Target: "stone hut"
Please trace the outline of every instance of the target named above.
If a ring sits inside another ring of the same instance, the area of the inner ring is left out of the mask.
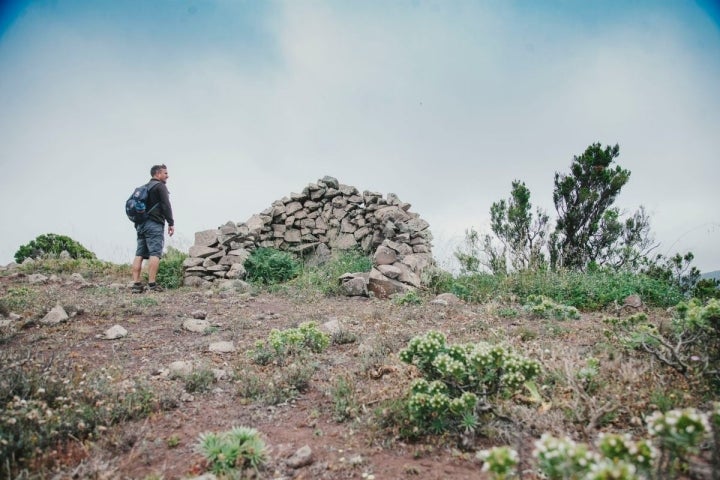
[[[383,297],[420,287],[422,270],[433,264],[431,249],[432,236],[428,223],[410,211],[411,205],[403,202],[392,192],[384,197],[380,194],[367,191],[360,193],[357,188],[341,184],[334,177],[326,176],[316,182],[308,184],[302,191],[275,201],[271,206],[242,223],[228,222],[216,229],[196,232],[194,243],[184,264],[184,284],[192,286],[201,286],[220,279],[242,279],[246,276],[243,264],[253,250],[260,247],[270,247],[295,253],[318,265],[329,258],[334,250],[358,249],[366,254],[372,254],[373,267],[370,273],[349,272],[340,279],[349,295],[367,295],[370,290],[377,296]]]

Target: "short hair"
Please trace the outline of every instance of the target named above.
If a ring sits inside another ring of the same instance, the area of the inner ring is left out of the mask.
[[[151,172],[151,177],[154,177],[157,172],[161,170],[167,170],[167,168],[165,164],[158,164],[160,165],[155,165],[151,167],[150,174]]]

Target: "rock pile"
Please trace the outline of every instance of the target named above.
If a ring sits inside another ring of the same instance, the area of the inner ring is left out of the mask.
[[[409,211],[411,206],[391,193],[384,197],[380,194],[367,191],[361,193],[354,187],[341,184],[335,178],[327,176],[314,183],[310,183],[302,191],[273,202],[271,206],[242,223],[228,222],[216,229],[196,232],[194,243],[184,264],[185,285],[200,286],[219,279],[243,279],[246,273],[243,264],[253,250],[260,247],[270,247],[295,253],[306,258],[308,262],[319,264],[328,259],[333,250],[348,250],[357,248],[366,254],[373,254],[373,269],[370,273],[345,275],[341,280],[351,295],[366,295],[369,290],[381,297],[419,287],[422,270],[433,263],[431,249],[432,236],[427,222]]]

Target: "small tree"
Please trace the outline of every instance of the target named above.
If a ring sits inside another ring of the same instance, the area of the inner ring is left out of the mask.
[[[92,259],[96,258],[95,254],[88,250],[78,242],[66,236],[49,233],[40,235],[27,244],[20,247],[17,251],[14,256],[16,262],[21,263],[27,258],[38,258],[49,255],[59,255],[65,250],[72,258],[77,259],[81,258]]]
[[[590,264],[608,265],[616,268],[635,266],[655,247],[650,236],[649,218],[642,207],[634,215],[623,222],[619,209],[613,207],[616,198],[630,177],[630,171],[613,164],[619,153],[619,145],[603,147],[598,142],[589,146],[581,156],[575,156],[570,167],[570,174],[555,173],[553,199],[557,213],[556,227],[550,238],[551,263],[555,267],[583,270]]]
[[[486,252],[491,260],[491,268],[494,273],[506,273],[508,264],[514,270],[520,270],[541,267],[545,262],[543,251],[546,244],[549,217],[538,208],[534,218],[530,201],[530,191],[522,181],[516,179],[512,184],[511,197],[492,204],[490,211],[491,215],[491,228],[494,235],[503,247],[499,250],[493,246],[493,237],[486,235],[484,243]]]
[[[699,280],[701,273],[692,263],[694,256],[693,252],[688,252],[683,255],[677,253],[672,257],[669,258],[659,254],[652,260],[646,259],[642,272],[649,276],[677,286],[683,294],[688,295],[692,292]]]

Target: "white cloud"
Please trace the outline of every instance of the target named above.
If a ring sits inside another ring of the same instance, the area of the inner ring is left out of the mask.
[[[718,268],[717,229],[706,233],[699,225],[717,225],[715,184],[719,167],[712,147],[720,122],[720,95],[714,85],[720,63],[708,50],[697,49],[697,37],[717,45],[720,40],[698,26],[695,33],[661,12],[638,27],[634,17],[605,28],[569,21],[557,12],[519,12],[503,4],[487,7],[455,2],[384,5],[286,2],[263,18],[255,51],[251,40],[226,39],[216,45],[180,42],[186,54],[172,48],[172,37],[133,43],[112,28],[80,28],[70,19],[60,23],[33,11],[0,41],[0,59],[10,74],[0,77],[0,122],[1,202],[23,197],[21,219],[11,209],[0,213],[0,222],[8,231],[0,243],[0,262],[9,261],[17,246],[48,230],[71,235],[106,258],[122,262],[132,254],[132,230],[118,206],[154,163],[166,162],[171,170],[169,186],[178,223],[179,243],[192,243],[193,232],[215,227],[228,220],[243,221],[279,198],[327,174],[362,189],[397,194],[432,224],[438,250],[449,251],[467,227],[486,225],[490,203],[508,195],[512,179],[523,179],[533,192],[533,202],[551,211],[552,172],[563,169],[592,142],[621,143],[620,163],[634,173],[619,202],[629,210],[647,204],[660,240],[693,247],[701,268]],[[201,21],[211,24],[212,15],[236,14],[221,3]],[[30,185],[38,192],[26,200],[24,193]],[[691,232],[676,242],[675,232]]]

